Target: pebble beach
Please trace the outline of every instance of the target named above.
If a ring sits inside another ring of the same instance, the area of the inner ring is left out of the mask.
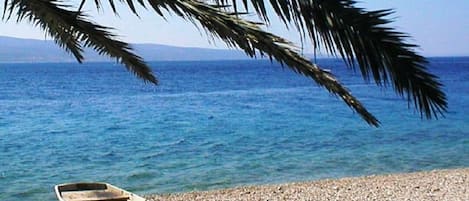
[[[245,201],[253,201],[310,200],[318,201],[341,200],[353,201],[364,200],[377,200],[440,201],[465,201],[469,200],[469,168],[457,169],[437,170],[422,172],[382,175],[374,175],[370,176],[320,180],[316,181],[271,185],[250,186],[210,191],[193,192],[174,194],[162,194],[146,195],[148,201],[179,201],[193,200],[216,201],[234,200]]]

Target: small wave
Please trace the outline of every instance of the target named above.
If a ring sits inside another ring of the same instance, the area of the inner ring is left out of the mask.
[[[47,132],[46,135],[48,134],[55,135],[60,134],[64,134],[68,133],[68,131],[62,130],[54,130]]]
[[[164,155],[164,154],[163,152],[159,152],[157,153],[149,154],[142,157],[143,160],[147,160],[159,157]]]
[[[126,129],[126,127],[120,126],[112,126],[107,128],[106,127],[106,131],[114,131]]]
[[[146,172],[141,172],[133,173],[127,177],[127,179],[132,180],[140,181],[144,179],[152,179],[157,175],[153,172],[145,171]]]
[[[160,147],[171,146],[183,144],[186,140],[183,138],[184,139],[180,139],[178,140],[173,142],[163,143],[157,144],[156,146]]]

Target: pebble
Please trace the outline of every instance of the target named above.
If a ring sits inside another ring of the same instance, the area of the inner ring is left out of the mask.
[[[193,192],[175,194],[157,195],[159,194],[145,196],[148,201],[189,201],[193,200],[198,201],[273,201],[293,200],[304,201],[365,201],[369,200],[410,201],[469,201],[469,168],[457,169],[437,170],[425,172],[358,177],[352,178],[332,179],[307,182],[292,183],[276,185],[269,185],[241,187],[211,191]]]

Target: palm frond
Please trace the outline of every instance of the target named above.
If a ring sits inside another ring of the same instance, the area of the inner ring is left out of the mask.
[[[82,12],[66,10],[67,5],[61,5],[59,0],[38,0],[34,1],[24,0],[13,0],[9,2],[9,12],[17,11],[18,20],[26,19],[32,23],[40,27],[51,35],[60,46],[73,53],[80,63],[83,59],[81,46],[90,47],[96,50],[99,54],[109,56],[117,59],[120,63],[124,64],[126,68],[144,80],[152,83],[157,84],[157,80],[153,75],[148,65],[138,56],[133,53],[131,48],[127,43],[114,39],[116,36],[109,32],[110,28],[98,25],[86,20],[85,16]]]
[[[150,0],[149,3],[155,9],[157,13],[161,13],[162,9],[169,10],[186,19],[197,22],[210,33],[223,40],[226,44],[243,49],[248,56],[255,57],[257,53],[268,56],[275,59],[281,63],[286,65],[296,72],[309,77],[316,81],[320,86],[324,86],[328,91],[340,97],[347,105],[351,107],[360,114],[362,118],[372,125],[378,126],[379,122],[373,115],[369,113],[357,99],[344,87],[340,83],[333,75],[323,70],[298,54],[293,48],[292,44],[286,40],[273,34],[263,31],[258,25],[258,23],[247,21],[221,11],[218,7],[209,5],[200,1],[190,0],[183,1],[165,0],[154,1]]]
[[[4,16],[8,11],[8,18],[11,18],[12,13],[16,11],[17,21],[27,20],[37,26],[38,26],[49,34],[59,46],[63,48],[70,53],[81,63],[84,59],[82,54],[83,52],[82,47],[77,37],[73,35],[68,31],[71,27],[66,27],[60,26],[62,19],[57,17],[53,11],[49,6],[42,7],[40,12],[28,12],[29,8],[27,4],[23,4],[23,2],[18,0],[14,0],[10,2],[7,0],[5,1]],[[66,5],[60,5],[64,7]]]
[[[377,85],[384,85],[391,82],[397,94],[405,97],[427,118],[436,117],[446,111],[447,107],[446,97],[441,88],[442,84],[438,81],[437,77],[428,72],[426,65],[428,61],[413,50],[418,46],[404,42],[409,36],[386,26],[392,21],[384,19],[391,14],[392,10],[366,11],[355,6],[356,2],[351,0],[271,0],[269,1],[275,12],[286,24],[293,22],[300,32],[307,32],[315,48],[323,44],[332,55],[340,55],[348,65],[354,68],[357,62],[364,79],[369,80],[371,76]],[[264,21],[269,22],[267,10],[263,0],[242,1],[246,10],[251,5]],[[236,0],[215,0],[216,4],[223,5],[236,2]]]

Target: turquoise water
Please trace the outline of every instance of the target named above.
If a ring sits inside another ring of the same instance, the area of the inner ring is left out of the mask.
[[[100,181],[109,182],[139,194],[175,192],[214,189],[244,185],[288,182],[363,175],[463,167],[469,167],[469,58],[433,58],[431,62],[430,70],[440,76],[449,98],[449,111],[444,119],[428,121],[420,119],[418,112],[407,108],[407,103],[394,95],[391,89],[387,91],[364,83],[358,74],[346,69],[339,60],[319,60],[320,64],[332,70],[365,104],[382,122],[381,128],[371,128],[339,100],[306,79],[267,61],[193,62],[151,62],[161,82],[160,86],[145,85],[119,66],[107,63],[77,64],[72,63],[50,64],[0,64],[0,200],[55,200],[53,185],[60,183],[83,181]]]

